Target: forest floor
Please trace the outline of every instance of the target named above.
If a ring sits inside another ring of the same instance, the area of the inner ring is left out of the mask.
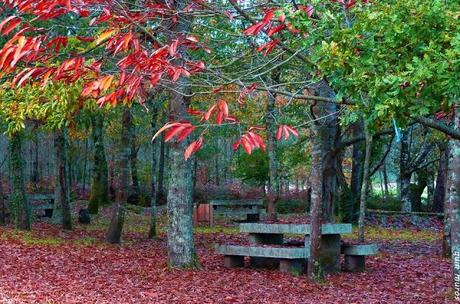
[[[148,229],[148,216],[129,212],[122,245],[111,245],[104,243],[104,232],[109,221],[107,209],[88,226],[75,224],[74,231],[65,232],[47,223],[35,223],[32,232],[21,232],[8,228],[0,228],[0,303],[271,303],[347,303],[418,303],[453,303],[452,297],[450,260],[440,257],[441,247],[441,234],[438,229],[407,228],[403,229],[369,227],[367,231],[368,240],[378,243],[381,248],[379,255],[367,259],[367,270],[362,273],[340,273],[327,276],[323,283],[310,283],[305,276],[295,276],[272,270],[251,269],[247,267],[240,269],[227,269],[223,267],[223,257],[215,253],[214,243],[247,243],[247,236],[238,233],[237,227],[223,226],[214,228],[198,227],[195,232],[197,252],[201,267],[196,270],[173,270],[168,268],[164,218],[159,223],[159,238],[150,241],[145,237]],[[356,237],[354,233],[345,237],[352,240]],[[294,222],[302,216],[296,215],[291,217]],[[289,221],[290,217],[285,217],[282,221]]]

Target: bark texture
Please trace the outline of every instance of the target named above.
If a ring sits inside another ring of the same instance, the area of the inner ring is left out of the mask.
[[[64,128],[55,132],[55,137],[56,169],[56,179],[55,202],[53,213],[53,218],[55,222],[60,222],[63,229],[70,230],[72,229],[72,224],[70,204],[70,187],[69,174],[68,157],[67,128]]]
[[[31,230],[31,210],[25,193],[24,174],[24,163],[22,150],[23,142],[23,134],[19,132],[13,135],[10,141],[10,160],[12,179],[11,210],[16,228],[24,230]]]
[[[365,158],[363,171],[363,177],[362,188],[360,192],[360,204],[359,213],[358,228],[359,226],[358,233],[358,238],[359,242],[364,242],[364,224],[366,208],[366,199],[368,190],[369,182],[370,164],[372,148],[372,136],[369,132],[367,125],[364,126],[365,132],[365,138],[366,138],[365,142],[366,146],[365,151]]]
[[[451,159],[449,163],[453,166],[452,167],[449,185],[449,199],[451,238],[452,257],[453,279],[453,285],[456,291],[458,292],[460,288],[460,140],[453,140],[451,147]],[[455,108],[455,119],[454,124],[456,131],[460,130],[460,116],[459,109]]]
[[[168,260],[171,267],[185,268],[196,267],[198,262],[196,256],[193,238],[193,230],[192,211],[193,207],[192,178],[192,160],[184,161],[184,152],[189,143],[189,140],[185,140],[179,143],[173,141],[169,146],[168,190],[167,199],[168,229],[167,233],[168,245]],[[185,77],[180,77],[178,81],[172,85],[170,107],[170,116],[171,120],[178,121],[183,119],[187,119],[187,106],[189,101],[184,95],[189,92],[188,81]],[[190,15],[183,15],[178,18],[178,22],[170,24],[170,28],[171,34],[169,38],[172,42],[178,35],[186,35],[190,32],[192,24],[192,20]],[[181,11],[191,2],[187,1],[176,1],[171,4],[174,10]],[[184,65],[184,59],[187,55],[184,49],[181,48],[177,51],[181,54],[181,58],[175,60],[175,65]]]
[[[97,214],[100,206],[108,204],[109,200],[108,187],[108,168],[104,144],[104,118],[102,113],[95,113],[92,117],[92,137],[94,145],[94,160],[92,176],[92,180],[91,193],[88,208],[90,213]]]
[[[129,137],[130,133],[131,119],[132,119],[129,107],[125,107],[123,112],[122,121],[121,150],[119,162],[119,185],[116,197],[116,201],[113,207],[113,212],[109,228],[105,239],[110,243],[120,243],[125,216],[125,212],[128,195],[129,174],[128,161],[130,153],[130,139]]]
[[[275,118],[276,112],[275,104],[276,100],[276,96],[268,92],[267,114],[266,118],[267,140],[268,167],[269,173],[269,177],[267,191],[267,211],[268,215],[271,220],[276,220],[277,216],[276,212],[277,204],[279,197],[278,161],[276,155],[276,123]]]

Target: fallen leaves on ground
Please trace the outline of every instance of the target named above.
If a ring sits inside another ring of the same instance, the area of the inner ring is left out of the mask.
[[[448,303],[450,295],[450,261],[439,256],[440,242],[411,242],[382,240],[379,244],[382,249],[378,256],[368,258],[367,263],[368,270],[363,273],[341,273],[328,276],[325,283],[317,284],[309,282],[305,276],[295,276],[272,270],[257,270],[248,268],[230,269],[223,268],[223,257],[215,253],[213,243],[247,243],[247,237],[239,234],[217,233],[196,234],[197,252],[200,260],[201,268],[197,270],[172,270],[167,267],[166,240],[164,234],[156,240],[146,240],[142,235],[133,233],[126,236],[123,245],[104,245],[102,231],[83,230],[77,229],[71,232],[63,232],[51,225],[42,223],[34,225],[33,234],[24,234],[31,239],[60,238],[62,242],[24,242],[24,235],[8,228],[0,228],[0,303],[271,303],[364,303],[368,304],[375,303]],[[83,238],[94,240],[93,242],[79,242]]]

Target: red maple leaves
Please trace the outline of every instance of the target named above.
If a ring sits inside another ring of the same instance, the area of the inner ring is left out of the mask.
[[[197,37],[178,34],[176,38],[168,43],[162,43],[144,29],[143,25],[170,18],[174,13],[165,4],[151,3],[146,4],[149,8],[148,13],[140,13],[109,1],[95,0],[0,0],[8,9],[15,9],[18,14],[9,16],[0,23],[0,34],[9,35],[17,30],[0,51],[0,70],[4,76],[13,78],[12,85],[23,85],[28,82],[37,82],[42,84],[49,80],[61,80],[74,83],[80,79],[85,79],[83,97],[98,98],[98,104],[102,106],[108,103],[115,105],[121,100],[130,102],[137,96],[142,104],[148,90],[157,85],[165,77],[174,82],[181,77],[188,77],[193,73],[198,73],[205,69],[204,63],[186,60],[184,65],[175,65],[174,59],[181,56],[181,51],[188,49],[194,50],[203,48]],[[74,36],[89,50],[78,53],[68,50],[62,51],[67,47],[69,36],[56,36],[53,31],[32,26],[38,21],[55,19],[67,14],[77,14],[82,18],[90,17],[90,11],[92,18],[88,25],[104,29],[94,37]],[[104,70],[105,76],[100,76],[101,68],[108,59],[116,58],[116,69]],[[106,53],[93,55],[90,50],[105,47]],[[34,17],[19,28],[22,22],[21,14]],[[115,85],[105,87],[109,76],[119,81],[109,81]],[[194,9],[194,3],[185,8],[189,11]],[[70,57],[69,58],[60,63],[62,57]],[[150,38],[146,40],[142,33]]]

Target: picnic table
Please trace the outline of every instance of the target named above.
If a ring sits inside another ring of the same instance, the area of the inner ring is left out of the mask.
[[[55,195],[53,194],[26,194],[26,197],[29,202],[33,202],[34,203],[30,203],[31,210],[34,211],[44,211],[44,217],[48,217],[51,218],[53,213],[54,207],[54,203]],[[4,197],[8,202],[10,199],[10,195],[5,195]]]
[[[239,216],[237,217],[245,216],[245,220],[248,222],[259,222],[261,215],[266,211],[263,208],[263,199],[248,199],[246,200],[240,199],[238,200],[212,200],[209,202],[210,206],[210,226],[212,227],[214,224],[214,218],[216,215],[225,216]]]
[[[244,256],[250,256],[251,266],[258,267],[272,267],[278,265],[281,271],[290,271],[293,269],[299,270],[304,266],[309,256],[310,250],[310,243],[309,236],[311,232],[311,226],[307,224],[274,224],[252,223],[242,223],[240,226],[240,232],[249,234],[250,247],[246,246],[225,245],[218,247],[218,252],[224,255],[224,263],[229,267],[242,266]],[[340,271],[341,235],[351,233],[352,229],[352,224],[323,224],[321,242],[319,261],[322,268],[325,272],[335,272]],[[284,248],[279,246],[284,244],[284,239],[286,235],[305,235],[303,248]],[[272,247],[266,245],[276,245]]]

